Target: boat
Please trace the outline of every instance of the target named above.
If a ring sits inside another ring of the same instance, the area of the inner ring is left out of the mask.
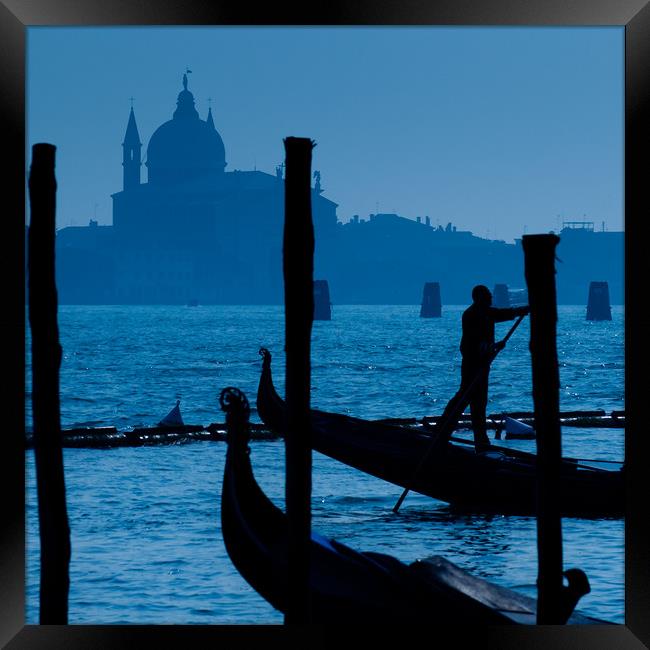
[[[311,437],[314,450],[359,470],[402,487],[445,502],[458,510],[535,516],[537,487],[536,474],[536,454],[493,444],[486,451],[479,453],[475,451],[473,442],[451,435],[446,443],[429,453],[435,438],[435,425],[428,424],[417,427],[396,425],[311,409]],[[564,457],[558,479],[562,517],[622,517],[624,513],[624,464],[611,464],[606,468],[601,461],[590,462]],[[286,406],[274,387],[271,369],[271,353],[265,348],[260,348],[263,361],[257,396],[257,412],[267,426],[281,436]],[[425,454],[429,454],[427,464],[418,472],[418,468]]]
[[[407,564],[390,555],[370,551],[359,552],[333,539],[327,538],[312,530],[309,545],[310,568],[308,585],[313,623],[416,622],[455,624],[536,624],[536,599],[474,576],[442,556],[419,559]],[[221,527],[226,550],[235,567],[247,582],[276,609],[286,613],[288,599],[287,574],[288,523],[286,514],[271,502],[255,480],[251,465],[248,430],[248,404],[244,394],[237,389],[229,388],[222,390],[220,402],[227,415],[227,450],[221,496]],[[589,592],[588,578],[580,569],[570,569],[564,573],[568,583],[562,590],[562,615],[567,624],[604,624],[608,622],[583,615],[573,610],[580,597]]]
[[[527,439],[531,440],[536,438],[534,427],[519,420],[508,416],[504,416],[503,424],[505,432],[505,439]],[[501,430],[498,429],[494,439],[500,439],[501,434]]]
[[[158,424],[158,426],[165,427],[183,427],[184,423],[180,409],[180,400],[177,400],[175,406],[171,410]]]

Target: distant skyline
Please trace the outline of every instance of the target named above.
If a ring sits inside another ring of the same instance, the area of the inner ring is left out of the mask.
[[[565,219],[594,221],[596,229],[623,230],[624,27],[134,27],[28,27],[27,32],[27,166],[33,144],[47,141],[57,146],[57,226],[113,223],[111,194],[122,189],[122,144],[132,98],[144,156],[149,139],[157,127],[172,117],[185,69],[200,117],[205,120],[209,106],[226,148],[227,171],[256,169],[272,174],[284,158],[283,138],[290,135],[314,138],[313,170],[320,170],[324,196],[338,203],[339,221],[378,212],[394,212],[410,218],[429,216],[433,225],[452,223],[479,236],[510,241],[525,233],[557,231]],[[142,181],[148,180],[143,164]]]

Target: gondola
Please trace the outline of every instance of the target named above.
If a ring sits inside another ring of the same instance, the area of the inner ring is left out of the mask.
[[[317,410],[311,410],[312,448],[316,451],[381,479],[448,503],[455,508],[468,511],[536,516],[536,454],[492,444],[488,451],[477,453],[469,441],[453,436],[433,453],[429,454],[426,466],[416,473],[419,463],[430,448],[436,427],[413,428],[369,421],[344,415]],[[563,458],[559,478],[562,517],[622,517],[624,513],[624,467],[612,470],[569,458]],[[273,386],[270,351],[260,348],[263,364],[257,395],[257,411],[263,422],[281,436],[286,405]]]
[[[358,552],[343,544],[312,531],[309,550],[310,560],[309,593],[313,623],[416,622],[455,624],[536,624],[536,599],[473,576],[443,557],[435,556],[407,564],[390,555],[373,552]],[[248,441],[248,402],[240,390],[228,388],[221,392],[220,403],[227,414],[228,444],[221,497],[221,527],[226,550],[233,564],[248,583],[278,611],[287,612],[287,566],[288,524],[286,515],[268,499],[256,481],[252,471]],[[578,568],[564,572],[569,585],[563,587],[561,615],[567,624],[604,624],[608,622],[580,614],[573,610],[580,597],[590,590],[586,575]]]

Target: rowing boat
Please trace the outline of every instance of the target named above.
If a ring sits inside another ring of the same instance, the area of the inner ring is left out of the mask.
[[[390,555],[374,552],[359,552],[333,539],[327,538],[312,530],[309,551],[309,593],[313,623],[416,622],[455,624],[536,624],[536,600],[516,591],[496,585],[475,576],[443,557],[433,556],[407,564]],[[221,392],[220,402],[227,415],[227,450],[221,497],[221,527],[226,550],[233,564],[248,583],[277,610],[286,613],[288,599],[287,574],[288,524],[286,514],[272,503],[255,480],[251,465],[248,431],[248,402],[239,389],[228,388]],[[590,591],[587,576],[580,569],[570,569],[564,573],[568,583],[562,590],[562,615],[567,624],[603,624],[608,622],[580,614],[573,610],[580,597]]]
[[[312,409],[311,414],[311,432],[312,448],[316,451],[364,472],[403,487],[448,503],[458,509],[477,512],[505,513],[536,516],[536,454],[493,444],[487,451],[477,453],[469,441],[453,436],[428,457],[427,465],[417,472],[419,464],[431,446],[435,432],[435,425],[412,427],[370,421],[345,415]],[[622,517],[624,513],[624,466],[612,469],[564,457],[558,477],[562,517]],[[265,347],[260,350],[263,361],[257,396],[257,411],[263,422],[278,435],[282,435],[286,406],[274,387],[271,370],[271,354]]]

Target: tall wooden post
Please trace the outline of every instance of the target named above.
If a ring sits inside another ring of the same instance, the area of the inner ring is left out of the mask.
[[[40,537],[40,624],[67,624],[69,583],[70,539],[66,503],[60,419],[59,386],[59,373],[62,354],[58,334],[57,311],[58,302],[55,280],[55,212],[56,182],[54,173],[56,148],[49,144],[35,144],[32,149],[32,161],[29,178],[29,191],[31,214],[28,241],[29,320],[32,339],[32,382],[33,428],[36,470]]]
[[[537,624],[561,624],[565,622],[561,609],[563,580],[562,535],[558,481],[561,464],[561,432],[559,418],[559,374],[556,339],[557,309],[555,275],[555,250],[560,238],[553,234],[523,236],[522,242],[525,259],[525,275],[527,284],[530,309],[530,343],[537,452],[537,528],[538,550],[538,595]]]
[[[314,235],[312,220],[310,179],[313,143],[310,139],[289,137],[284,140],[286,156],[285,213],[283,248],[283,263],[285,298],[286,391],[287,414],[285,440],[286,456],[286,509],[289,522],[288,567],[288,597],[285,624],[302,624],[311,622],[311,609],[309,587],[309,551],[311,532],[311,476],[312,462],[310,420],[310,343],[314,308],[313,275]]]

